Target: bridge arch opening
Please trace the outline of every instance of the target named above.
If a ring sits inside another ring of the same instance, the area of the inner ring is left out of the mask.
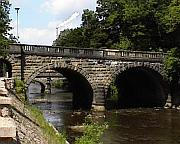
[[[46,92],[45,91],[45,84],[42,83],[42,82],[35,80],[29,84],[28,89],[31,89],[31,93],[30,91],[31,94],[36,94],[34,93],[38,94]],[[39,88],[40,88],[40,89],[39,90]]]
[[[168,95],[166,83],[163,79],[163,77],[159,73],[152,69],[145,67],[132,67],[134,68],[129,68],[122,72],[117,75],[114,83],[117,89],[118,96],[117,100],[117,104],[116,102],[118,108],[128,108],[147,107],[163,107],[165,104],[167,99],[167,95]]]
[[[93,98],[93,90],[91,86],[91,85],[86,77],[86,74],[83,73],[84,71],[77,68],[71,67],[59,67],[54,68],[54,66],[45,67],[38,72],[37,73],[36,71],[37,75],[33,75],[30,79],[32,80],[27,82],[27,88],[33,80],[40,79],[41,79],[40,75],[43,73],[46,73],[47,71],[51,72],[55,72],[63,76],[64,82],[63,80],[62,94],[64,89],[64,92],[68,92],[72,93],[70,95],[68,98],[68,103],[70,99],[69,98],[70,96],[72,99],[72,108],[76,110],[77,109],[82,109],[84,110],[91,109]],[[53,79],[51,76],[51,78],[49,77],[50,73],[49,72],[47,78],[46,76],[47,82],[44,83],[47,84],[51,83],[51,87],[53,83]],[[57,95],[57,92],[53,93],[55,92],[53,91],[52,95],[53,94]],[[49,88],[52,90],[54,90],[54,87]],[[45,89],[47,90],[47,85],[46,85]],[[50,80],[49,82],[48,80],[50,78]],[[60,80],[62,77],[59,79]],[[56,79],[57,80],[58,80],[58,78]],[[60,97],[60,94],[59,95]]]
[[[67,78],[67,80],[69,83],[70,90],[72,91],[73,96],[72,101],[73,105],[73,109],[91,109],[93,98],[93,90],[90,84],[86,78],[86,77],[82,75],[82,74],[77,71],[67,68],[56,68],[55,70],[62,74],[63,76]]]
[[[12,77],[12,67],[10,62],[4,59],[0,59],[0,77],[8,77],[8,78]]]

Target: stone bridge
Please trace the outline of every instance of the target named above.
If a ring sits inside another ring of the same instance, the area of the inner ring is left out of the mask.
[[[52,70],[62,74],[72,84],[73,100],[74,106],[79,108],[83,105],[89,107],[93,105],[98,106],[104,106],[108,95],[108,89],[111,83],[115,81],[119,90],[121,97],[119,101],[122,105],[125,104],[125,105],[130,101],[133,105],[135,101],[139,101],[141,107],[145,102],[145,106],[149,105],[154,105],[163,106],[166,102],[168,91],[167,84],[165,80],[164,74],[164,70],[163,61],[165,57],[165,54],[157,52],[128,51],[115,50],[111,49],[96,49],[78,48],[58,47],[38,45],[11,44],[9,50],[10,55],[4,59],[0,60],[6,63],[10,67],[8,68],[9,74],[8,72],[9,77],[18,78],[24,80],[27,88],[32,81],[44,72],[48,70]]]

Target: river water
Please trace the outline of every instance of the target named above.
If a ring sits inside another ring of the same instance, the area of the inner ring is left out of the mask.
[[[103,120],[109,124],[109,128],[105,132],[102,138],[102,142],[105,144],[180,144],[180,111],[176,110],[153,108],[155,109],[149,108],[143,109],[142,107],[137,109],[123,109],[115,111],[108,111],[102,114]],[[36,84],[31,84],[29,88],[29,98],[32,103],[36,99],[42,99],[45,101],[38,103],[34,104],[42,110],[44,115],[46,119],[50,122],[61,132],[66,131],[71,135],[70,141],[76,136],[74,133],[70,133],[67,127],[70,125],[79,125],[83,123],[83,119],[88,112],[78,112],[74,113],[72,109],[72,93],[62,91],[62,90],[53,89],[51,95],[47,94],[40,94],[40,86]]]

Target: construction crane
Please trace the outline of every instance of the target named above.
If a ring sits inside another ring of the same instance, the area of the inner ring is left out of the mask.
[[[69,18],[64,21],[58,26],[56,28],[56,35],[57,39],[59,35],[59,28],[62,28],[68,24],[75,19],[80,15],[79,12],[74,12]]]

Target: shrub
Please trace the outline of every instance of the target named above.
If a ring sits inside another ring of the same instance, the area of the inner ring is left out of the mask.
[[[18,79],[15,79],[15,89],[17,94],[23,94],[25,91],[25,87],[24,82]]]
[[[118,90],[115,84],[113,82],[110,86],[110,90],[109,88],[110,94],[110,99],[114,101],[118,101]]]
[[[84,133],[82,137],[76,139],[75,144],[102,144],[102,142],[100,142],[100,139],[105,130],[109,127],[108,126],[105,122],[105,124],[93,123],[93,121],[88,117],[87,116],[86,121],[84,125],[85,128]]]

